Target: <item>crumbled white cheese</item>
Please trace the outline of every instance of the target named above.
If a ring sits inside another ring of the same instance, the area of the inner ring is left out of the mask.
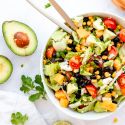
[[[112,99],[108,97],[102,97],[102,100],[105,101],[112,101]]]
[[[63,62],[59,64],[61,69],[67,71],[72,71],[72,69],[68,63],[68,61],[64,61],[66,62]]]
[[[81,91],[81,95],[85,94],[86,92],[87,94],[87,90],[84,88],[82,88]]]
[[[107,78],[102,80],[103,84],[104,85],[100,87],[100,90],[102,90],[106,88],[109,83],[113,80],[111,77]]]

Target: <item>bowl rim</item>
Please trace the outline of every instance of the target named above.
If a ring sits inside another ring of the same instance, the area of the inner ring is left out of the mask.
[[[86,116],[87,113],[79,113],[69,109],[70,108],[62,108],[59,104],[59,102],[55,97],[53,93],[52,95],[50,91],[52,91],[51,88],[49,88],[45,81],[45,79],[43,69],[43,58],[46,46],[48,42],[47,40],[42,50],[42,52],[40,58],[40,72],[42,79],[43,84],[48,97],[55,106],[58,109],[67,115],[73,118],[75,118],[81,120],[89,121],[94,120],[98,120],[108,117],[112,115],[119,110],[125,105],[125,102],[122,102],[119,106],[115,112],[99,113],[95,113],[94,111],[94,114],[99,114],[98,116],[94,117],[92,117],[93,115],[89,114],[91,115],[88,114],[88,116],[91,116],[91,117],[87,117]],[[116,19],[117,17],[118,22],[123,21],[125,22],[125,19],[124,18],[119,16],[116,14],[110,12],[98,11],[100,12],[96,11],[91,11],[93,12],[86,12],[79,15],[77,16],[90,16],[95,15],[99,16],[97,15],[104,17],[102,16],[107,17],[112,17]],[[57,26],[57,28],[54,29],[55,32],[58,27],[58,26]],[[47,39],[49,40],[49,39],[51,36]],[[74,17],[76,17],[75,15]],[[125,23],[124,24],[125,26]]]

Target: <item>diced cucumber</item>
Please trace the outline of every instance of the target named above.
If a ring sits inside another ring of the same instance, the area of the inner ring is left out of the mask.
[[[13,70],[13,66],[10,60],[4,56],[0,55],[0,84],[4,83],[5,82],[9,79],[11,75]]]

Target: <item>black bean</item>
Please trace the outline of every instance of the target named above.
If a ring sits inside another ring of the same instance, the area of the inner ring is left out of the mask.
[[[116,104],[118,103],[115,101],[111,101]]]
[[[79,99],[81,98],[81,90],[78,90],[77,94],[76,92],[76,98]]]
[[[100,40],[103,41],[103,36],[102,37],[101,35]]]
[[[67,90],[67,86],[65,85],[63,85],[63,90],[67,91],[65,90]]]
[[[83,20],[84,22],[88,22],[89,20],[89,18],[88,17],[84,17]]]
[[[96,79],[96,77],[97,76],[94,75],[90,76],[90,79]]]
[[[103,51],[101,55],[108,55],[108,53],[109,53],[107,49],[104,51]]]
[[[91,33],[95,32],[96,29],[94,27],[91,31]]]
[[[79,78],[77,77],[81,77],[82,76],[78,73],[76,73],[75,72],[74,77]]]
[[[114,72],[114,68],[109,66],[103,68],[103,72],[108,72],[112,74]]]
[[[86,86],[86,83],[84,82],[80,85],[82,88]]]
[[[116,36],[113,40],[113,42],[117,42],[115,43],[120,42],[120,40],[118,36]]]
[[[54,57],[56,58],[56,53],[54,51],[53,56]]]
[[[72,35],[71,34],[70,39],[74,40],[72,39],[74,39]]]
[[[114,32],[114,30],[110,28],[107,29],[109,30],[113,32]]]
[[[113,101],[115,98],[114,96],[111,97]]]
[[[113,41],[115,46],[117,47],[117,43],[121,41],[120,40],[118,36],[114,38]]]
[[[115,89],[109,89],[109,91],[111,94],[114,90]]]
[[[97,66],[98,65],[101,63],[97,60],[94,60],[94,62]]]
[[[64,60],[64,58],[59,58],[55,60],[58,62],[63,62]]]

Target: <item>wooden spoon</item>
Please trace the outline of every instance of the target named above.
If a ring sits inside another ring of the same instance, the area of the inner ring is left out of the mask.
[[[60,6],[55,0],[49,0],[49,1],[57,11],[69,25],[73,30],[76,30],[77,29],[75,25],[67,14]]]
[[[125,2],[124,0],[124,5],[121,0],[112,0],[114,4],[123,10],[125,10],[125,4],[124,6]]]
[[[43,9],[39,7],[36,3],[33,2],[33,0],[26,0],[29,4],[41,14],[43,15],[51,21],[66,31],[71,34],[72,34],[73,30],[63,23],[53,17],[49,14]],[[35,0],[35,2],[36,2],[36,1]]]

